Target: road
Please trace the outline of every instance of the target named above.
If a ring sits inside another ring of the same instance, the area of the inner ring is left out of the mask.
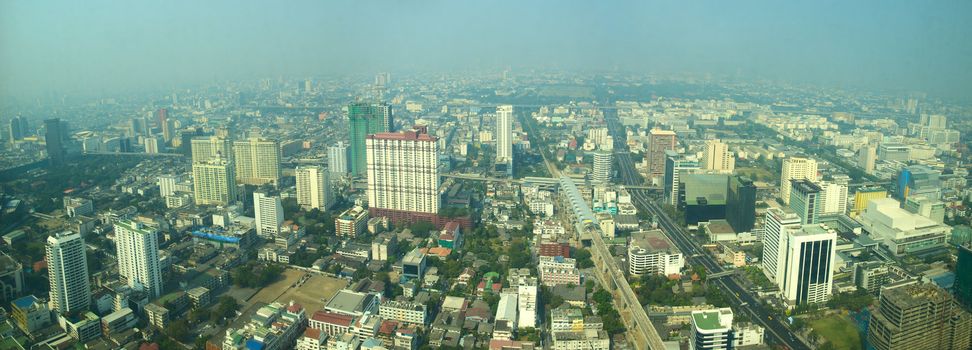
[[[811,349],[795,336],[783,323],[780,315],[775,315],[765,308],[752,292],[742,287],[735,277],[718,278],[714,281],[706,281],[719,287],[735,302],[737,311],[742,310],[750,314],[752,321],[766,329],[766,336],[771,343],[781,344],[791,349],[798,350]],[[691,264],[701,264],[710,273],[718,273],[724,270],[716,260],[702,249],[698,242],[693,241],[688,233],[663,211],[656,201],[643,189],[631,188],[629,192],[637,208],[651,213],[664,231],[682,252]],[[619,171],[623,184],[638,186],[643,185],[643,178],[637,172],[628,152],[617,152],[617,156]],[[615,141],[615,150],[623,150],[626,146],[626,133],[618,121],[615,113],[606,112],[609,130]]]

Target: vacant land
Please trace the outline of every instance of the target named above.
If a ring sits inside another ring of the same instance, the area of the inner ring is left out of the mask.
[[[287,268],[283,274],[283,278],[262,289],[246,303],[247,308],[255,303],[266,304],[274,302],[287,303],[292,300],[304,306],[305,310],[310,313],[318,310],[339,290],[348,285],[346,280],[324,276],[314,273],[310,273],[295,269]]]
[[[856,327],[846,316],[838,314],[833,314],[816,320],[811,321],[811,327],[824,339],[831,342],[836,349],[861,350],[861,339]]]

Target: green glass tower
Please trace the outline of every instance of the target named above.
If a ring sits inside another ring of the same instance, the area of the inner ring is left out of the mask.
[[[393,131],[393,119],[391,109],[388,104],[384,103],[355,102],[349,105],[349,120],[350,124],[349,128],[350,138],[350,170],[353,176],[361,175],[365,173],[366,167],[365,139],[367,135],[384,132],[389,132]]]
[[[968,244],[958,246],[957,261],[955,269],[955,274],[956,278],[953,287],[954,294],[957,301],[963,305],[967,309],[972,309],[972,247]]]

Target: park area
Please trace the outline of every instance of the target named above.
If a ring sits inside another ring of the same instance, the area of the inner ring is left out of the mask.
[[[810,322],[813,332],[821,338],[819,341],[819,349],[837,349],[860,350],[862,342],[856,326],[845,314],[831,314]]]

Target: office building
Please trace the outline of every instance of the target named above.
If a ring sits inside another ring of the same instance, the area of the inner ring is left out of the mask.
[[[783,264],[784,278],[780,282],[779,286],[787,303],[791,306],[824,303],[832,296],[833,274],[833,265],[836,254],[836,232],[821,225],[804,225],[798,230],[788,230],[789,234],[786,241],[787,246],[782,260]]]
[[[594,153],[592,171],[591,176],[591,180],[596,183],[603,184],[608,184],[611,180],[613,169],[612,170],[613,154],[609,151],[600,150]]]
[[[680,176],[679,193],[680,201],[678,206],[684,210],[686,223],[692,225],[719,219],[725,219],[729,176],[722,174],[686,174]]]
[[[263,238],[270,239],[274,239],[279,231],[284,219],[284,212],[282,206],[280,196],[271,195],[264,191],[257,191],[253,193],[256,231],[257,235]]]
[[[698,161],[686,158],[673,150],[665,151],[666,162],[664,180],[663,184],[666,201],[669,205],[675,206],[679,204],[679,185],[681,182],[681,176],[687,174],[696,172],[701,169]]]
[[[660,229],[650,231],[641,231],[632,233],[628,246],[628,252],[627,256],[629,273],[633,275],[656,274],[666,276],[679,275],[685,263],[684,257],[667,236]]]
[[[233,149],[235,168],[235,173],[237,182],[244,184],[258,185],[271,183],[275,185],[279,185],[281,152],[278,141],[259,138],[251,138],[243,141],[235,141],[233,144]]]
[[[116,256],[118,260],[119,274],[127,281],[127,285],[136,290],[144,291],[150,295],[150,299],[154,299],[162,295],[162,279],[159,256],[158,233],[155,229],[148,227],[139,222],[128,220],[120,220],[114,224],[116,251]]]
[[[512,134],[513,116],[513,106],[509,105],[502,105],[496,107],[496,164],[506,164],[509,173],[511,173],[513,162],[513,138]]]
[[[326,211],[333,203],[333,193],[329,176],[329,172],[319,166],[298,166],[295,172],[296,181],[297,203],[306,210],[315,209]]]
[[[208,137],[196,137],[190,140],[191,159],[193,163],[214,161],[217,160],[230,160],[232,153],[232,147],[230,142],[224,138],[213,136]]]
[[[649,139],[648,152],[646,156],[646,160],[648,164],[648,177],[651,179],[663,177],[665,175],[666,151],[674,150],[677,144],[676,135],[674,131],[658,129],[652,129],[649,134]]]
[[[941,172],[922,165],[914,165],[903,168],[899,173],[896,182],[897,186],[896,198],[904,203],[910,195],[923,196],[933,199],[939,199],[941,188]]]
[[[940,200],[930,198],[923,196],[917,196],[913,195],[908,197],[904,204],[904,209],[912,213],[914,213],[930,219],[940,224],[944,223],[945,211],[945,203]]]
[[[728,150],[728,145],[718,140],[707,140],[705,143],[705,148],[702,156],[701,163],[702,169],[712,171],[731,173],[734,171],[735,161],[735,155]]]
[[[819,199],[818,199],[820,206],[820,214],[826,215],[831,214],[847,214],[848,188],[845,184],[826,182],[820,185],[821,190]]]
[[[62,314],[69,314],[86,310],[90,307],[91,299],[91,291],[86,260],[85,245],[84,241],[80,234],[68,232],[60,232],[47,238],[46,251],[46,259],[48,266],[50,289],[49,293],[52,310]]]
[[[350,141],[350,156],[349,165],[352,175],[357,176],[361,176],[366,174],[367,165],[366,148],[366,136],[378,133],[385,133],[393,131],[393,119],[391,107],[387,104],[381,103],[369,103],[357,102],[349,105],[348,108],[350,127],[349,125]]]
[[[753,182],[748,177],[733,176],[729,178],[727,194],[726,209],[726,219],[736,233],[749,232],[753,230],[755,223],[756,188]]]
[[[817,171],[817,162],[813,159],[797,157],[784,158],[782,169],[781,178],[780,197],[783,201],[783,203],[789,205],[790,201],[791,188],[792,180],[803,180],[816,181]]]
[[[867,207],[857,218],[863,230],[867,232],[870,238],[878,242],[894,255],[900,256],[932,249],[940,248],[945,246],[950,228],[921,215],[913,213],[901,208],[899,202],[891,198],[884,198],[870,201]]]
[[[878,159],[887,162],[900,162],[905,163],[910,160],[910,147],[899,143],[882,143],[878,146],[877,153]]]
[[[962,305],[968,310],[972,310],[972,247],[968,243],[958,246],[957,256],[957,260],[955,268],[955,281],[953,285],[953,290],[956,301]]]
[[[873,174],[875,169],[877,158],[877,147],[870,145],[866,145],[858,151],[858,166],[867,174]]]
[[[334,145],[328,147],[328,170],[330,173],[342,176],[346,175],[349,171],[349,146],[342,141],[340,141]]]
[[[877,310],[872,313],[868,325],[867,340],[875,350],[900,350],[933,349],[952,350],[969,349],[972,330],[972,316],[956,304],[949,294],[934,284],[911,284],[883,290],[880,295],[880,300],[877,304]]]
[[[692,330],[692,334],[690,348],[697,350],[726,350],[733,349],[733,331],[732,327],[733,315],[731,308],[721,308],[710,310],[697,310],[691,312]]]
[[[233,163],[225,160],[216,160],[207,162],[195,163],[192,165],[193,173],[193,186],[194,198],[196,205],[228,205],[236,201],[237,197],[236,190],[235,175],[235,171]]]
[[[813,224],[817,223],[822,210],[821,199],[822,189],[817,185],[807,180],[791,180],[791,190],[789,208],[799,216],[803,224]]]
[[[871,187],[862,187],[858,189],[854,196],[854,205],[850,212],[851,218],[856,217],[867,208],[868,203],[873,200],[887,198],[888,194],[884,188],[877,186]]]
[[[426,221],[438,225],[438,214],[440,202],[439,191],[440,182],[438,171],[439,144],[437,138],[428,134],[424,127],[418,127],[414,130],[395,133],[380,133],[367,136],[367,193],[369,208],[372,217],[386,216],[396,225],[411,222]]]
[[[66,150],[64,144],[66,136],[65,124],[58,118],[53,118],[44,120],[45,128],[45,138],[46,150],[49,164],[52,166],[58,166],[63,165],[66,157]]]
[[[800,230],[801,222],[800,217],[791,212],[787,212],[778,208],[769,208],[765,216],[765,220],[763,238],[763,250],[762,263],[763,271],[769,280],[777,284],[783,280],[787,247],[788,237],[792,231]]]

